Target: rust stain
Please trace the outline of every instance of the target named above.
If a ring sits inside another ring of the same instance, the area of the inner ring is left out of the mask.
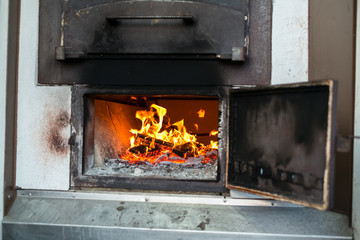
[[[47,123],[43,133],[45,138],[47,149],[48,150],[54,154],[58,154],[62,155],[67,153],[68,149],[68,141],[62,132],[69,124],[70,119],[69,114],[65,111],[60,111],[59,113],[55,114],[50,114],[49,116],[48,123]]]

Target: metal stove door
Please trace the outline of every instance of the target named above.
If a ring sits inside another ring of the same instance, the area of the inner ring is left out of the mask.
[[[226,188],[233,189],[270,197],[274,199],[287,201],[324,210],[331,208],[332,202],[333,173],[335,130],[335,118],[336,82],[329,80],[325,81],[242,89],[235,89],[230,92],[229,107],[229,155],[227,160],[226,179]]]

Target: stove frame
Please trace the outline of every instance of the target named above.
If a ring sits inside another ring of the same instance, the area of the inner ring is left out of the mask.
[[[78,188],[106,188],[129,189],[156,190],[193,192],[226,192],[225,183],[226,156],[228,140],[227,118],[228,106],[228,97],[229,87],[224,86],[212,87],[197,87],[196,89],[184,86],[180,87],[166,86],[148,86],[147,88],[133,87],[120,87],[111,89],[104,87],[87,87],[73,86],[73,92],[71,124],[73,128],[73,136],[70,142],[71,146],[71,187],[75,189]],[[131,95],[148,95],[171,96],[192,96],[197,95],[203,97],[210,96],[214,96],[218,97],[219,105],[219,120],[218,127],[219,133],[218,137],[219,141],[218,160],[218,176],[216,181],[182,180],[142,178],[125,178],[114,176],[100,176],[86,175],[84,155],[84,140],[85,136],[84,129],[86,118],[86,95],[92,95],[95,94],[108,94]]]

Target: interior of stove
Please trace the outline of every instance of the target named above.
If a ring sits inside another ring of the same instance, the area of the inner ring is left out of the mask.
[[[145,178],[214,181],[218,179],[218,141],[219,101],[217,96],[192,96],[170,95],[166,96],[150,95],[86,94],[84,149],[84,175],[95,176],[113,176],[127,178]]]

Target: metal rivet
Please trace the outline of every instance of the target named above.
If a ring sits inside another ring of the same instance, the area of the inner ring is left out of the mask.
[[[10,193],[8,196],[8,199],[12,198],[11,197]]]
[[[248,19],[248,17],[246,16],[244,16],[244,20],[247,21]]]
[[[76,198],[76,195],[74,193],[72,197],[75,198]]]
[[[145,198],[145,202],[148,202],[149,200],[149,198]]]

